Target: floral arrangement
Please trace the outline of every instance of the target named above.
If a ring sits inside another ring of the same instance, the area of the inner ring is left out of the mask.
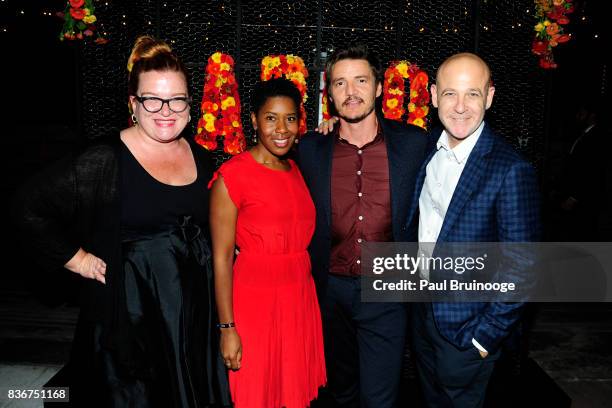
[[[234,73],[234,61],[231,56],[220,52],[216,52],[209,57],[206,69],[206,75],[201,106],[201,117],[198,122],[197,127],[196,142],[211,151],[217,149],[217,136],[223,136],[224,152],[235,155],[244,151],[246,147],[246,143],[241,122],[241,107],[237,84]]]
[[[272,78],[279,78],[283,76],[293,82],[301,93],[302,98],[302,102],[300,106],[300,118],[298,135],[301,136],[306,133],[306,113],[304,104],[308,98],[306,80],[308,73],[303,60],[299,56],[289,55],[269,55],[263,58],[261,62],[261,80],[266,81]]]
[[[69,0],[66,5],[65,10],[56,14],[61,18],[63,18],[64,22],[59,38],[61,41],[65,40],[83,40],[84,38],[96,36],[95,43],[100,44],[104,44],[108,42],[99,32],[94,24],[98,20],[94,13],[94,9],[93,0]]]
[[[331,114],[329,113],[328,102],[328,97],[327,86],[324,85],[323,90],[321,104],[321,108],[322,116],[323,120],[327,121],[331,118]],[[323,83],[325,84],[327,83],[326,74],[327,73],[323,73]]]
[[[572,0],[535,0],[536,10],[536,17],[538,21],[534,28],[535,32],[535,36],[532,45],[532,53],[539,56],[539,66],[545,69],[557,68],[553,55],[553,48],[560,44],[570,40],[570,35],[564,33],[563,26],[568,24],[570,19],[566,16],[574,11]]]
[[[404,105],[405,87],[405,80],[410,78],[409,97],[409,102],[407,106],[408,114],[407,123],[421,127],[425,129],[427,125],[427,116],[429,112],[429,106],[430,96],[427,88],[428,84],[428,77],[426,73],[419,68],[416,64],[412,64],[406,61],[393,61],[385,72],[383,86],[383,100],[382,105],[384,117],[393,120],[401,121],[405,113]]]

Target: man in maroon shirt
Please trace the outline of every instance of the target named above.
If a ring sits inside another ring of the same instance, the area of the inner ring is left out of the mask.
[[[329,59],[326,66],[328,96],[340,122],[328,136],[311,131],[299,142],[298,161],[317,210],[317,224],[309,249],[322,312],[329,393],[333,401],[332,406],[381,408],[396,406],[407,320],[405,305],[396,303],[361,303],[361,247],[364,242],[416,241],[417,237],[409,237],[404,225],[414,190],[416,175],[424,157],[426,138],[419,128],[384,119],[375,112],[375,102],[382,92],[382,69],[378,58],[361,45],[337,50]]]

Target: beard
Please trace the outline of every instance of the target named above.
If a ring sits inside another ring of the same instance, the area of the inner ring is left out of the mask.
[[[367,105],[364,112],[356,116],[352,116],[352,117],[344,115],[341,111],[337,106],[335,106],[338,116],[345,121],[349,123],[356,123],[360,122],[370,115],[374,111],[375,107],[375,98],[368,107]],[[351,98],[344,100],[342,105],[346,104]],[[359,98],[359,100],[363,102],[363,99]]]

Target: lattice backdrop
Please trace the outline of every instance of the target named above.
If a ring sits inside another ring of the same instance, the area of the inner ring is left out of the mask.
[[[435,70],[445,57],[460,51],[476,51],[490,63],[497,90],[492,108],[488,114],[488,122],[537,166],[542,162],[544,150],[545,83],[543,71],[537,67],[537,60],[530,52],[533,29],[533,0],[472,1],[468,0],[418,0],[396,1],[371,0],[295,1],[257,1],[141,0],[130,1],[109,0],[97,2],[96,14],[110,41],[107,45],[81,47],[80,56],[82,83],[81,103],[83,131],[90,139],[127,126],[126,60],[133,42],[138,35],[149,34],[169,41],[186,63],[192,75],[191,88],[195,102],[192,110],[191,135],[198,118],[207,58],[217,50],[234,56],[243,112],[242,116],[247,140],[252,140],[252,132],[248,118],[250,93],[259,76],[261,58],[270,54],[294,54],[303,57],[309,71],[309,99],[306,107],[309,128],[316,126],[318,107],[318,73],[322,67],[321,52],[328,52],[352,42],[364,42],[379,54],[384,64],[393,59],[405,59],[418,64],[433,78]],[[215,154],[218,164],[228,157],[218,150]]]

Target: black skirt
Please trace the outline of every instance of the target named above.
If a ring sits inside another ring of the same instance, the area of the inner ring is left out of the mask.
[[[214,333],[215,314],[210,251],[202,230],[196,225],[185,223],[183,225],[145,234],[127,234],[122,245],[126,316],[109,346],[103,340],[101,325],[79,322],[71,360],[72,369],[71,399],[73,405],[127,407],[187,407],[230,406],[230,401],[225,368],[218,349],[218,338]]]

